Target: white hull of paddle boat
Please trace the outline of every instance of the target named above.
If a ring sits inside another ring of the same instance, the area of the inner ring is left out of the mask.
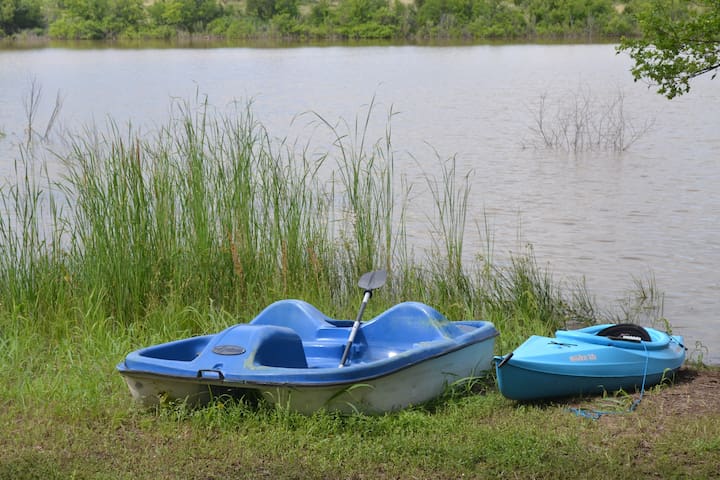
[[[137,372],[121,373],[134,400],[141,405],[148,407],[156,406],[166,402],[181,401],[190,406],[203,405],[208,403],[213,396],[210,384],[186,379],[158,376],[151,373]]]
[[[442,395],[451,384],[487,374],[491,367],[494,339],[490,339],[441,356],[419,363],[394,373],[362,383],[319,387],[283,387],[265,388],[262,393],[265,398],[280,407],[286,406],[295,411],[307,414],[323,409],[343,413],[359,413],[374,414],[400,410],[411,406],[424,404]]]
[[[193,337],[147,347],[130,353],[117,367],[135,399],[148,406],[167,401],[184,401],[191,405],[203,405],[215,397],[227,394],[252,400],[263,398],[283,408],[307,414],[324,409],[329,411],[375,413],[387,412],[425,403],[441,395],[450,384],[490,371],[493,358],[494,339],[499,334],[491,322],[476,320],[449,321],[431,306],[415,302],[403,302],[392,307],[371,320],[356,327],[350,322],[330,319],[308,303],[297,300],[283,300],[269,306],[248,324],[236,324],[216,334]],[[348,339],[354,333],[353,342]]]
[[[121,372],[134,399],[138,402],[149,407],[168,401],[181,401],[191,405],[204,405],[224,393],[239,397],[245,396],[251,398],[260,396],[278,407],[305,414],[323,410],[347,414],[356,413],[375,414],[400,410],[411,406],[424,404],[442,395],[449,386],[457,382],[488,374],[493,360],[494,336],[483,341],[404,368],[398,371],[356,383],[349,382],[319,385],[258,384],[225,382],[220,380],[177,378],[144,372]],[[348,372],[360,367],[345,367]]]

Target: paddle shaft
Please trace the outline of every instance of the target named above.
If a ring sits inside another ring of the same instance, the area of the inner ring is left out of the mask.
[[[338,368],[344,367],[346,361],[350,351],[351,347],[356,335],[360,325],[362,316],[364,312],[366,306],[372,294],[372,290],[366,290],[364,294],[363,300],[357,317],[352,327],[352,329],[346,345]]]

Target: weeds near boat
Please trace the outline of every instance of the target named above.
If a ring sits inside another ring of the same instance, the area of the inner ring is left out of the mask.
[[[456,161],[455,156],[447,161],[442,161],[436,151],[441,167],[441,178],[434,178],[426,174],[425,178],[434,203],[436,217],[429,219],[432,226],[432,234],[433,246],[430,253],[430,260],[431,274],[435,285],[447,290],[447,296],[467,297],[470,292],[470,286],[464,273],[463,264],[463,246],[468,210],[468,199],[470,192],[470,178],[473,172],[466,172],[460,179],[456,167]]]
[[[593,95],[588,88],[579,87],[575,92],[570,92],[559,98],[552,97],[547,93],[542,95],[535,106],[531,108],[534,122],[530,129],[535,136],[527,144],[575,154],[586,152],[604,152],[621,153],[629,148],[653,127],[654,120],[647,120],[637,126],[627,114],[625,104],[625,94],[620,90],[608,100],[602,100]]]
[[[672,334],[672,327],[669,321],[664,315],[664,293],[657,287],[654,275],[650,274],[646,278],[632,277],[633,285],[617,303],[618,312],[609,312],[606,316],[612,323],[632,323],[654,327]]]
[[[440,404],[450,399],[455,399],[471,395],[482,394],[495,389],[495,379],[494,370],[482,374],[458,379],[447,385],[445,391],[441,397],[432,402],[434,404]]]
[[[327,232],[338,237],[340,248],[337,253],[342,255],[342,263],[349,266],[348,275],[342,278],[353,278],[351,272],[369,271],[381,267],[391,271],[397,255],[403,256],[405,247],[405,211],[409,189],[395,186],[395,161],[391,135],[391,123],[395,112],[390,108],[384,137],[376,141],[368,137],[371,119],[375,109],[374,96],[362,116],[357,116],[353,124],[342,121],[335,123],[316,112],[310,112],[315,120],[329,131],[332,139],[332,150],[321,157],[332,170],[329,189],[325,197],[330,199],[330,211],[333,215],[334,229]],[[329,157],[334,157],[336,161],[332,162]]]
[[[688,358],[687,363],[695,366],[699,368],[704,366],[704,361],[705,355],[709,355],[709,348],[700,341],[698,339],[695,344],[692,350],[688,353],[687,358]]]

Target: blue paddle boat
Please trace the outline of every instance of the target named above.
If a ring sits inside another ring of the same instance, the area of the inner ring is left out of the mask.
[[[671,378],[685,361],[685,350],[682,337],[671,335],[661,331],[632,324],[604,324],[571,331],[558,330],[553,338],[532,335],[512,353],[495,359],[498,387],[504,396],[511,399],[524,401],[609,392],[620,390],[633,390],[657,384],[667,378]]]
[[[195,405],[205,404],[215,396],[226,394],[251,399],[263,398],[283,407],[306,414],[322,409],[344,413],[381,413],[425,403],[441,395],[450,383],[485,374],[492,366],[494,340],[498,333],[492,323],[481,321],[450,321],[430,306],[415,302],[399,303],[368,322],[361,323],[361,316],[373,290],[385,282],[385,271],[365,274],[359,282],[366,292],[356,321],[330,319],[305,301],[283,300],[268,306],[249,323],[232,326],[216,334],[200,336],[149,347],[130,353],[117,367],[137,402],[149,406],[164,401],[183,401]]]

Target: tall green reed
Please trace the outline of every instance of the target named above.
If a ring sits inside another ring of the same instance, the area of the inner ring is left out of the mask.
[[[106,131],[89,130],[70,136],[68,152],[61,155],[65,175],[42,186],[34,177],[17,172],[17,179],[24,179],[24,191],[14,186],[2,192],[6,210],[15,210],[19,221],[0,224],[4,250],[2,272],[16,289],[6,299],[28,304],[23,295],[41,296],[35,284],[29,283],[43,262],[56,270],[54,279],[64,279],[65,290],[77,300],[98,291],[106,301],[109,315],[124,324],[168,302],[219,307],[236,312],[255,311],[269,301],[286,296],[302,296],[317,300],[338,290],[347,293],[347,279],[372,268],[391,267],[396,239],[393,214],[392,156],[389,131],[384,151],[377,145],[366,148],[364,137],[368,122],[353,133],[360,136],[360,144],[349,147],[343,143],[350,137],[333,126],[339,159],[329,168],[342,179],[337,186],[317,173],[330,162],[333,152],[313,158],[285,142],[273,142],[264,127],[253,119],[250,103],[229,115],[218,114],[206,102],[194,105],[180,102],[174,105],[172,119],[149,138],[131,125],[122,128],[110,120]],[[54,206],[52,192],[60,192],[66,204],[48,221],[41,199],[48,196]],[[17,166],[29,168],[33,160],[23,159]],[[53,238],[58,231],[66,238]]]
[[[430,219],[433,229],[430,268],[430,274],[433,284],[445,303],[458,304],[470,311],[474,310],[472,303],[472,289],[471,280],[464,265],[463,248],[468,211],[468,199],[470,192],[470,179],[472,172],[467,172],[459,180],[455,157],[443,162],[435,152],[441,167],[441,178],[425,176],[435,209],[435,217]]]
[[[390,108],[384,137],[374,142],[368,137],[370,124],[375,108],[375,98],[373,98],[363,116],[357,116],[353,125],[344,121],[334,124],[320,114],[314,113],[317,120],[329,130],[333,141],[333,150],[328,153],[336,159],[330,180],[330,195],[334,225],[330,232],[340,248],[339,271],[341,278],[356,278],[357,274],[377,268],[394,269],[397,256],[404,257],[407,248],[404,227],[404,219],[407,194],[407,188],[396,182],[395,162],[391,130],[392,118],[397,113]]]
[[[110,120],[106,130],[91,129],[69,137],[67,152],[55,154],[64,162],[64,176],[53,180],[32,175],[33,158],[23,157],[16,165],[17,184],[2,189],[3,206],[14,214],[0,223],[0,278],[9,288],[0,293],[3,311],[12,311],[14,304],[44,324],[63,316],[82,323],[84,317],[70,313],[96,297],[109,324],[127,327],[165,315],[179,332],[198,333],[209,326],[177,311],[228,312],[232,317],[247,321],[269,302],[286,297],[302,297],[335,316],[353,316],[358,293],[354,280],[365,271],[386,267],[392,274],[388,288],[380,290],[379,309],[399,300],[416,299],[432,304],[452,318],[488,318],[514,339],[530,331],[553,330],[584,311],[583,322],[595,313],[586,295],[567,298],[545,269],[538,266],[531,251],[502,264],[493,261],[490,242],[486,254],[468,260],[464,247],[468,217],[469,175],[457,172],[455,158],[440,162],[440,178],[425,175],[435,213],[430,215],[433,245],[425,257],[415,258],[406,238],[406,215],[412,186],[398,176],[390,124],[395,113],[391,108],[384,137],[373,143],[369,133],[375,99],[354,123],[333,123],[315,113],[314,118],[331,133],[332,147],[318,155],[285,140],[275,140],[252,115],[252,103],[236,104],[230,114],[218,113],[207,101],[174,103],[169,121],[149,136],[131,125],[121,127]]]
[[[75,254],[84,283],[104,285],[114,310],[125,319],[142,313],[149,307],[172,299],[189,304],[216,303],[233,311],[257,306],[258,300],[298,293],[295,286],[309,287],[307,271],[314,271],[319,281],[328,257],[326,201],[315,183],[317,166],[304,157],[298,159],[273,144],[264,128],[253,120],[250,109],[225,116],[211,114],[209,105],[177,104],[176,116],[149,141],[130,129],[126,136],[113,124],[108,135],[87,142],[88,136],[74,140],[67,162],[66,191],[74,206]]]
[[[62,301],[67,274],[66,270],[62,265],[65,254],[61,247],[64,241],[65,225],[62,219],[62,206],[58,204],[45,169],[31,158],[32,151],[23,146],[19,148],[20,158],[13,163],[16,182],[0,185],[0,249],[0,281],[3,287],[0,293],[0,302],[6,309],[24,314],[43,314],[51,304]]]

